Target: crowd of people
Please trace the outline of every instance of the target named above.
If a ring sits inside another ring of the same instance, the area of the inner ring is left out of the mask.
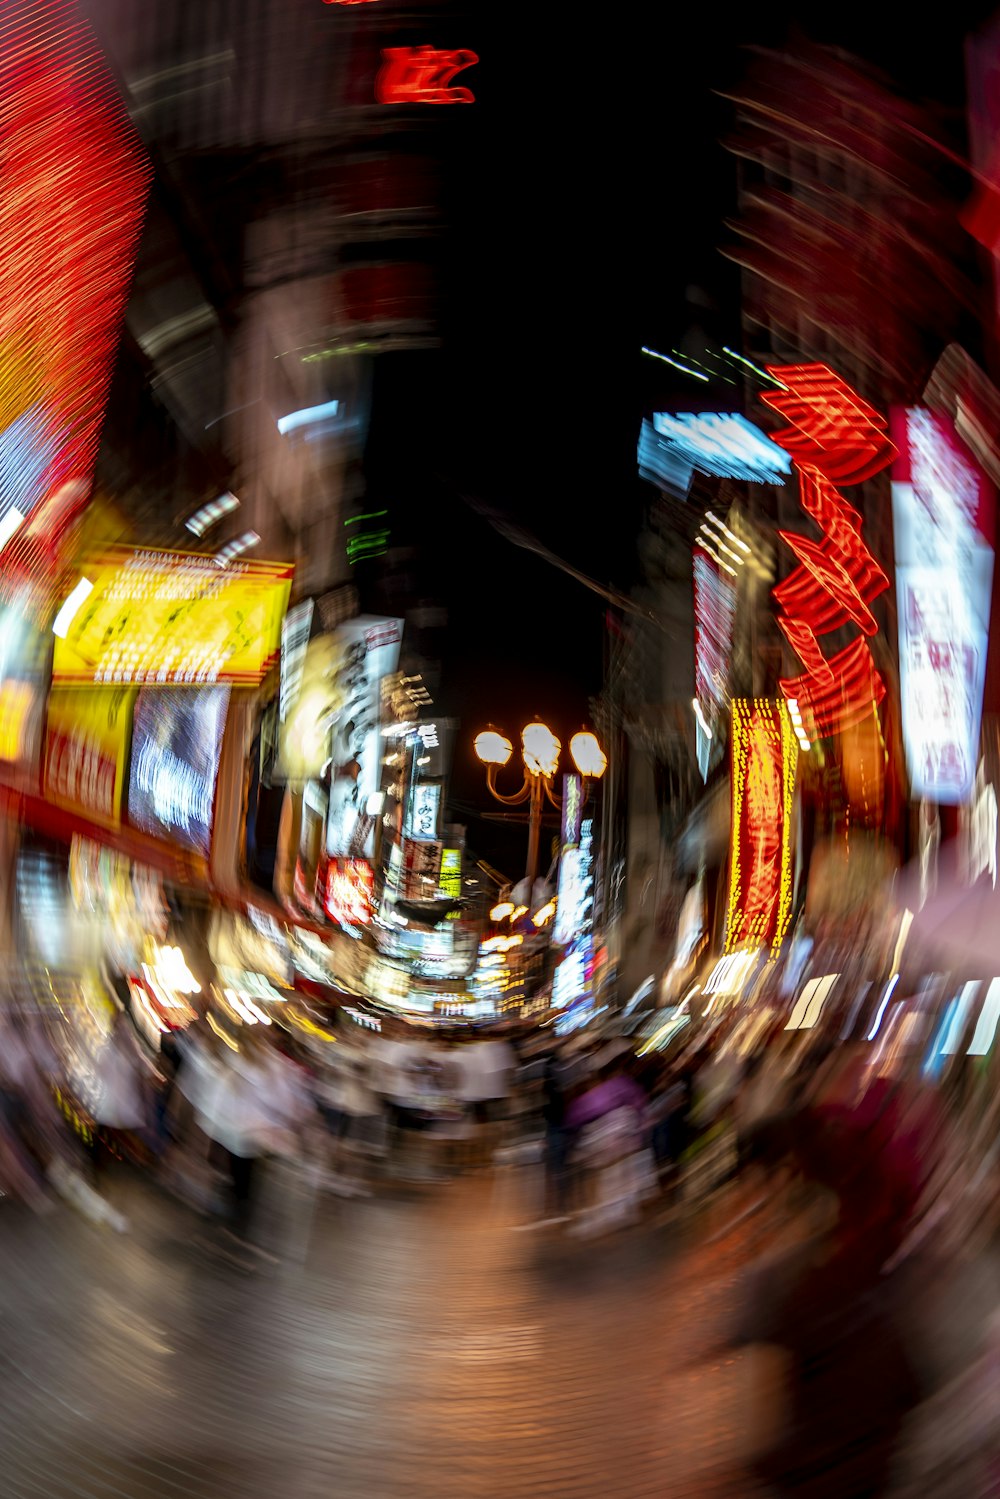
[[[248,1258],[262,1252],[254,1226],[262,1183],[281,1162],[307,1174],[313,1190],[358,1197],[395,1178],[423,1184],[513,1161],[541,1184],[541,1206],[518,1225],[596,1239],[649,1218],[666,1223],[724,1197],[730,1224],[743,1222],[764,1257],[751,1276],[727,1346],[747,1349],[770,1412],[755,1459],[756,1475],[772,1494],[877,1495],[884,1491],[908,1414],[922,1397],[920,1358],[907,1341],[901,1303],[940,1272],[944,1245],[992,1243],[996,1209],[996,1105],[988,1102],[977,1128],[986,1147],[972,1170],[955,1111],[966,1085],[929,1077],[916,1036],[886,1049],[844,1036],[836,1024],[804,1034],[787,1029],[787,1006],[747,1029],[736,1006],[727,1022],[697,1031],[680,1047],[646,1056],[623,1036],[482,1035],[352,1027],[317,1040],[274,1024],[229,1030],[207,1011],[185,1030],[165,1035],[157,1055],[144,1045],[125,1007],[84,1047],[65,1011],[13,1004],[0,1011],[0,1191],[45,1212],[59,1199],[121,1232],[129,1226],[114,1200],[115,1163],[126,1157],[199,1208]],[[951,1470],[968,1476],[963,1493],[980,1494],[1000,1433],[982,1388],[998,1357],[996,1340],[984,1344],[979,1373],[956,1372],[953,1401],[980,1414]]]

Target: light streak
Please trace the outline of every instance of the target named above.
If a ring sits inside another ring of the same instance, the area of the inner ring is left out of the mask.
[[[874,1039],[881,1025],[886,1007],[899,980],[900,972],[894,972],[887,985],[877,1011],[872,1028],[867,1037],[870,1042]]]
[[[641,352],[651,357],[666,363],[684,373],[707,383],[709,382],[709,376],[679,363],[669,356],[658,352],[643,345]]]
[[[306,426],[331,419],[337,415],[339,407],[339,400],[334,400],[308,408],[303,408],[283,416],[277,420],[278,431],[282,436]]]

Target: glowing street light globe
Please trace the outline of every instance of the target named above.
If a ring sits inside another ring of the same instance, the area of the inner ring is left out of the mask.
[[[607,758],[594,734],[588,731],[581,731],[574,735],[570,742],[570,749],[573,760],[581,775],[596,779],[600,778],[604,773],[607,765]]]
[[[557,768],[561,746],[561,742],[544,723],[537,721],[529,724],[522,730],[522,752],[525,765],[530,773],[549,778],[553,776]]]
[[[488,729],[477,735],[474,745],[477,756],[484,764],[502,766],[507,764],[512,752],[511,741],[494,729]]]

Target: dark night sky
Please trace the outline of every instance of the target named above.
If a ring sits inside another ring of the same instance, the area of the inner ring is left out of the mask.
[[[369,469],[372,491],[392,508],[394,540],[419,546],[424,587],[448,606],[449,620],[440,708],[463,719],[455,751],[453,794],[461,801],[490,805],[471,751],[471,736],[491,718],[511,735],[537,711],[567,740],[584,719],[602,678],[604,602],[550,566],[502,540],[456,496],[463,488],[510,514],[556,552],[603,583],[630,585],[645,488],[634,473],[638,421],[662,375],[638,354],[640,344],[667,349],[682,338],[692,318],[685,291],[692,283],[709,291],[716,337],[739,339],[737,281],[718,249],[734,206],[734,164],[718,143],[731,121],[730,106],[715,94],[741,77],[747,42],[781,47],[791,24],[789,7],[747,8],[735,24],[713,6],[646,7],[616,22],[614,9],[604,10],[600,27],[563,9],[483,6],[436,29],[434,45],[473,47],[482,62],[462,77],[476,93],[476,105],[443,110],[436,144],[446,168],[448,226],[445,253],[444,347],[440,353],[385,357],[377,368]],[[872,30],[873,7],[847,4],[802,28],[812,40],[838,43],[889,70],[915,97],[960,98],[962,66],[959,35],[949,44],[946,17],[922,31],[901,7],[899,26],[881,12],[881,30]],[[470,841],[516,872],[522,842],[470,822]],[[990,11],[984,5],[955,24],[964,30]]]

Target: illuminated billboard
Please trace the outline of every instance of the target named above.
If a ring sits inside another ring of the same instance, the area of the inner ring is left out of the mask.
[[[203,688],[171,691],[144,690],[138,693],[134,714],[128,805],[129,823],[144,832],[167,839],[206,857],[209,853],[219,759],[229,700],[229,688]]]
[[[562,853],[559,870],[556,915],[553,934],[554,941],[562,946],[572,944],[590,929],[593,903],[593,821],[588,819],[582,822],[579,845],[566,847]]]
[[[5,0],[0,10],[0,93],[3,123],[0,186],[0,540],[8,579],[12,560],[26,567],[35,556],[31,543],[50,550],[68,519],[88,498],[111,373],[130,281],[150,172],[97,45],[76,7],[67,0]]]
[[[726,934],[726,953],[742,948],[779,947],[787,929],[791,911],[792,881],[792,810],[798,749],[791,717],[783,701],[734,699],[732,705],[731,745],[732,811],[729,895]]]
[[[993,575],[995,489],[956,433],[950,418],[921,408],[899,409],[892,412],[892,432],[900,453],[891,476],[896,571],[902,728],[912,796],[941,804],[964,804],[973,794],[977,770]]]
[[[257,685],[277,656],[293,572],[291,565],[240,561],[221,568],[212,558],[177,552],[113,548],[86,563],[83,575],[64,602],[54,621],[53,681],[61,686],[130,683],[168,687],[198,684]]]
[[[439,878],[439,893],[444,897],[454,900],[460,899],[462,892],[462,850],[458,848],[443,848],[441,852]]]
[[[128,748],[135,689],[111,688],[93,692],[53,689],[48,698],[42,777],[42,793],[50,803],[86,816],[110,827],[119,826],[128,762]]]

